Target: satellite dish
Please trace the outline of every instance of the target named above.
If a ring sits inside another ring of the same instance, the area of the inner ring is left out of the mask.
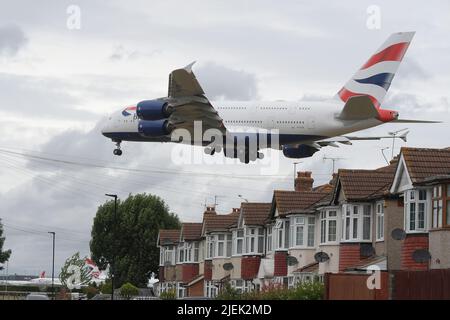
[[[225,263],[224,265],[223,263],[223,268],[225,271],[229,271],[233,269],[234,267],[232,263]]]
[[[413,260],[418,263],[424,263],[429,261],[430,259],[431,261],[431,255],[428,250],[424,249],[419,249],[415,251],[414,251],[412,255]]]
[[[287,256],[287,265],[290,266],[294,266],[298,264],[298,261],[296,257],[292,256]]]
[[[330,258],[327,253],[323,252],[319,252],[314,255],[314,257],[315,261],[320,263],[328,261]]]
[[[360,255],[363,257],[370,257],[374,255],[375,253],[375,249],[372,245],[367,243],[362,243],[360,247]]]
[[[391,236],[394,240],[404,240],[406,237],[406,233],[403,229],[399,228],[397,228],[393,230],[392,229]]]

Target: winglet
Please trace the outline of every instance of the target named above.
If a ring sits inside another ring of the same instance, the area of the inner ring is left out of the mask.
[[[197,62],[195,61],[192,62],[183,68],[188,72],[191,73],[192,71],[192,66]]]

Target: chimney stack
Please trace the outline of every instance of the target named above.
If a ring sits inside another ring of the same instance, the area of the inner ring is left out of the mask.
[[[240,212],[240,208],[233,208],[232,211],[233,213],[238,212]]]
[[[216,214],[215,209],[215,207],[213,206],[206,206],[206,211],[205,209],[204,215],[214,215]]]
[[[311,191],[312,189],[313,184],[314,180],[311,176],[312,172],[310,171],[300,171],[298,172],[297,173],[297,177],[294,182],[295,190],[296,191]]]
[[[337,179],[338,173],[333,173],[332,176],[332,178],[329,182],[330,185],[335,186]]]

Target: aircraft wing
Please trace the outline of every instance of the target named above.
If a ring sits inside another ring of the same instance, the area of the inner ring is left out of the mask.
[[[394,138],[392,135],[388,135],[384,136],[338,136],[330,138],[317,141],[315,143],[322,147],[327,146],[329,146],[338,147],[337,143],[339,143],[347,145],[351,145],[353,141],[358,140],[362,140],[366,141],[369,140],[373,140],[390,139]],[[396,138],[399,138],[406,142],[407,140],[407,135],[410,131],[407,131],[402,134],[395,137]]]
[[[169,119],[170,125],[175,129],[185,128],[193,134],[194,126],[194,121],[201,121],[203,132],[208,129],[213,128],[218,129],[224,133],[226,130],[223,124],[223,120],[207,98],[203,90],[195,76],[192,70],[194,62],[185,67],[172,71],[169,77],[168,95],[170,103],[174,110]]]

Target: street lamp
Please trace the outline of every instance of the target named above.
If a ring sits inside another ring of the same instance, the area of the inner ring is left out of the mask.
[[[238,197],[242,199],[243,200],[248,203],[249,202],[248,199],[244,198],[243,196],[239,194]]]
[[[52,252],[52,299],[55,300],[54,282],[54,274],[55,256],[55,232],[47,232],[52,235],[52,244],[53,248]]]
[[[116,238],[115,240],[116,233],[115,231],[117,219],[117,195],[115,194],[105,194],[106,196],[114,198],[114,215],[113,220],[114,218],[113,225],[113,248],[112,253],[113,251],[112,263],[110,264],[111,268],[111,285],[112,287],[111,300],[114,300],[114,288],[115,268],[115,244]]]

